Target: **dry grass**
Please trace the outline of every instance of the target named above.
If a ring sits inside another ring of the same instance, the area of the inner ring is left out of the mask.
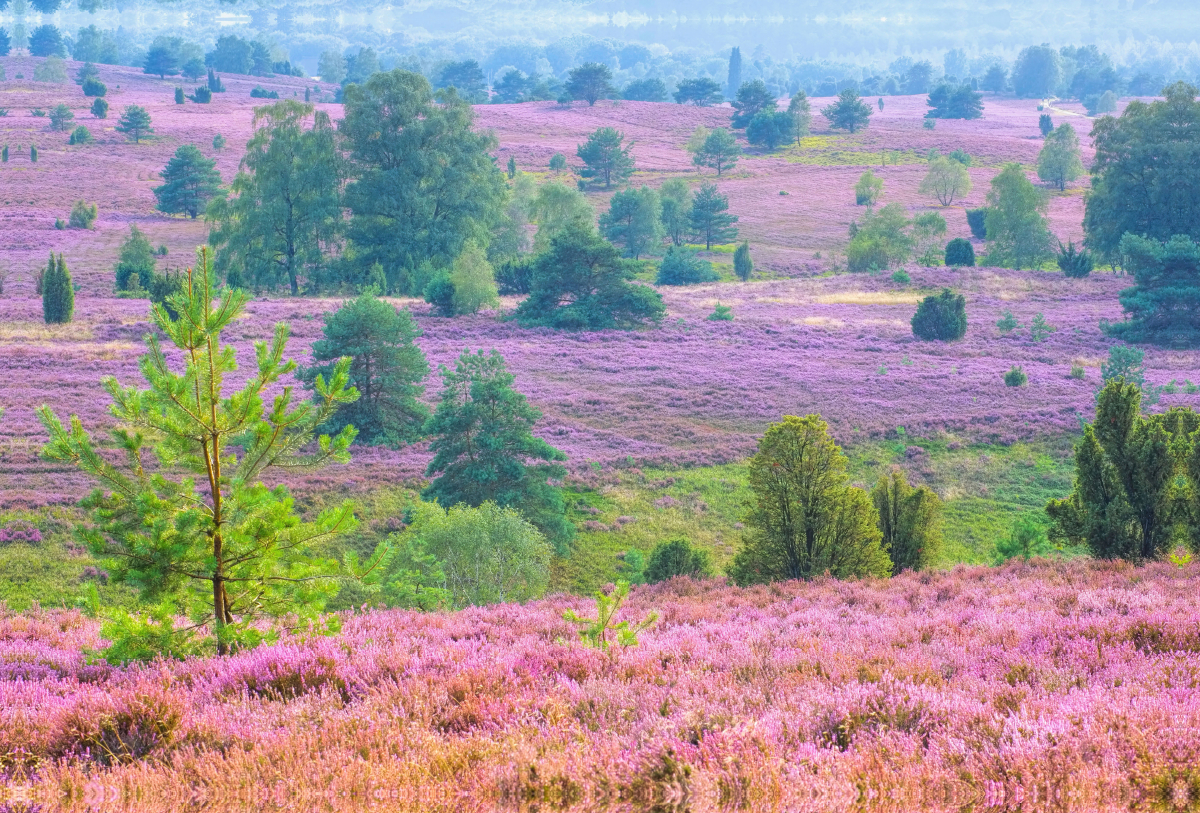
[[[908,291],[900,292],[889,292],[847,291],[817,296],[814,301],[819,304],[874,305],[914,305],[919,303],[923,297],[921,293]]]
[[[62,325],[51,325],[35,322],[8,322],[0,325],[0,344],[38,344],[50,342],[73,342],[88,341],[93,338],[93,326],[84,322],[74,322]]]

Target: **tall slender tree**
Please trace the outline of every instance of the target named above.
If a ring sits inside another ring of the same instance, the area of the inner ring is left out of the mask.
[[[708,251],[714,243],[723,244],[736,239],[738,231],[734,225],[739,218],[728,213],[728,198],[719,193],[715,184],[704,184],[694,197],[689,218],[689,224],[693,234],[705,242]]]

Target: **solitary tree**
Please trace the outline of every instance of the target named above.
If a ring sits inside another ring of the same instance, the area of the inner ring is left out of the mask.
[[[593,178],[603,182],[606,189],[614,182],[619,183],[625,180],[632,174],[634,167],[634,160],[631,154],[633,144],[623,145],[624,135],[614,128],[606,127],[597,130],[589,137],[587,142],[577,147],[577,155],[586,164],[579,174],[585,178]]]
[[[878,514],[883,548],[892,560],[893,576],[907,570],[925,570],[937,561],[941,546],[941,522],[942,502],[935,492],[923,485],[913,489],[902,470],[894,469],[890,474],[883,477],[871,491],[871,496]]]
[[[967,328],[967,320],[964,295],[953,293],[949,288],[942,290],[939,294],[927,296],[919,303],[918,308],[911,321],[912,333],[919,338],[928,341],[952,341],[960,339],[964,336]]]
[[[455,260],[450,270],[449,280],[453,287],[452,303],[455,314],[474,314],[486,307],[493,307],[498,304],[498,289],[493,266],[488,262],[486,251],[473,243],[469,243]]]
[[[128,460],[122,467],[102,456],[75,415],[67,429],[46,405],[38,414],[51,439],[42,454],[48,459],[76,465],[101,485],[85,502],[93,523],[82,530],[92,552],[108,562],[115,579],[139,589],[143,600],[157,606],[147,616],[120,622],[110,658],[128,659],[195,652],[197,632],[208,631],[219,655],[263,640],[259,620],[286,615],[312,620],[336,586],[334,562],[312,557],[310,551],[354,527],[352,504],[345,503],[305,522],[295,513],[286,486],[267,487],[260,481],[271,470],[293,471],[347,460],[353,427],[313,445],[316,429],[358,394],[348,386],[348,358],[334,367],[332,380],[315,382],[318,400],[293,404],[291,386],[280,386],[296,365],[283,359],[289,329],[279,323],[271,343],[258,342],[252,375],[240,392],[226,393],[224,379],[236,370],[236,352],[220,343],[222,333],[243,316],[249,295],[225,288],[218,302],[208,250],[200,249],[197,265],[165,303],[151,309],[155,326],[178,351],[167,357],[156,333],[146,334],[148,352],[140,364],[148,389],[124,388],[113,377],[105,380],[117,426],[112,435]],[[179,630],[172,625],[175,615],[187,616],[192,624]],[[276,393],[269,409],[262,401],[267,392]],[[146,467],[147,455],[154,455],[157,464]]]
[[[612,72],[605,64],[594,62],[587,62],[575,68],[570,71],[566,85],[567,92],[575,99],[586,100],[590,106],[594,106],[595,102],[600,99],[609,98],[617,95],[617,90],[612,84]]]
[[[635,271],[633,264],[621,258],[618,250],[594,232],[591,224],[570,224],[551,239],[548,249],[535,259],[531,275],[530,294],[516,309],[516,318],[524,325],[541,325],[572,330],[598,330],[616,328],[631,328],[659,322],[665,312],[661,296],[651,288],[632,282]]]
[[[121,245],[118,261],[115,267],[115,286],[117,291],[129,290],[131,278],[136,274],[140,286],[145,288],[156,270],[156,258],[153,247],[142,231],[135,224],[131,224],[129,237]]]
[[[792,118],[792,132],[796,142],[808,135],[811,127],[811,106],[804,90],[797,90],[790,100],[787,112]]]
[[[320,401],[316,388],[317,379],[332,378],[343,359],[349,358],[348,382],[361,396],[332,415],[320,430],[335,434],[352,425],[357,432],[356,442],[366,445],[381,445],[396,448],[420,438],[429,413],[420,398],[424,390],[423,382],[429,371],[425,357],[414,341],[422,333],[407,309],[401,309],[368,293],[348,301],[336,311],[326,315],[322,338],[312,345],[313,366],[301,368],[297,375]]]
[[[704,184],[694,198],[689,219],[689,224],[692,232],[705,242],[706,250],[710,250],[713,244],[724,244],[736,239],[738,231],[734,224],[738,221],[738,217],[728,214],[728,198],[720,194],[714,184]]]
[[[662,205],[657,191],[644,186],[639,189],[628,189],[618,192],[613,196],[609,211],[600,216],[600,229],[605,238],[624,248],[627,256],[637,259],[653,245],[661,240],[663,232],[661,217]]]
[[[229,280],[242,286],[271,287],[284,282],[296,296],[303,278],[315,290],[328,247],[335,241],[342,225],[340,186],[343,171],[334,143],[334,129],[327,114],[314,111],[313,105],[287,100],[256,110],[253,122],[256,129],[248,144],[238,173],[231,186],[232,197],[217,204],[211,218],[215,224],[209,242],[218,248],[217,265]]]
[[[141,138],[153,134],[150,115],[143,106],[131,105],[126,107],[114,129],[132,138],[138,144]]]
[[[870,117],[872,113],[871,107],[861,101],[857,91],[852,88],[847,88],[840,93],[836,102],[822,109],[822,115],[826,118],[833,129],[844,129],[852,133],[868,126]]]
[[[855,185],[855,191],[856,205],[874,206],[878,201],[885,183],[869,169],[864,171]]]
[[[1061,190],[1065,189],[1066,184],[1080,178],[1085,172],[1081,159],[1079,138],[1070,123],[1062,123],[1046,138],[1038,157],[1037,170],[1039,179],[1053,184]]]
[[[178,55],[173,49],[160,45],[149,48],[144,65],[144,74],[159,75],[161,79],[168,75],[175,75],[179,73]]]
[[[679,576],[702,578],[711,575],[712,568],[711,559],[708,551],[693,546],[684,540],[674,540],[657,544],[651,551],[646,563],[644,573],[645,583],[654,584]]]
[[[438,88],[454,87],[463,99],[474,104],[482,103],[487,101],[487,82],[483,72],[476,60],[467,60],[448,63],[440,72],[437,83]]]
[[[806,417],[786,416],[768,429],[749,465],[749,482],[753,495],[750,510],[745,518],[746,538],[729,571],[739,585],[789,579],[809,579],[827,572],[836,577],[891,575],[892,564],[883,548],[877,513],[867,492],[849,485],[846,457],[828,434],[827,424],[814,414]]]
[[[991,188],[987,196],[987,211],[985,217],[987,239],[990,243],[988,258],[989,264],[1018,268],[1038,266],[1052,255],[1053,239],[1049,232],[1044,214],[1047,204],[1044,191],[1034,187],[1019,164],[1009,163],[992,179]]]
[[[747,127],[757,114],[764,111],[773,113],[776,109],[776,98],[768,89],[763,81],[759,79],[741,84],[737,91],[737,95],[731,104],[734,110],[731,123],[735,129],[743,129]]]
[[[692,195],[687,182],[680,178],[666,180],[658,190],[662,208],[662,222],[666,237],[675,245],[682,245],[686,240],[689,224],[689,217],[692,205]]]
[[[74,119],[74,114],[68,106],[60,103],[50,110],[49,117],[52,129],[57,131],[64,132],[68,129]]]
[[[961,199],[971,192],[972,185],[967,168],[959,162],[943,156],[939,156],[930,161],[927,173],[918,190],[922,194],[931,195],[944,207],[950,206],[956,199]]]
[[[161,174],[165,184],[154,189],[158,210],[168,213],[184,213],[195,219],[205,208],[209,200],[220,192],[220,174],[215,168],[215,161],[206,158],[195,145],[187,144],[178,148]]]
[[[1126,315],[1126,321],[1103,324],[1107,333],[1134,342],[1146,342],[1182,348],[1200,346],[1200,245],[1191,238],[1179,234],[1164,242],[1128,233],[1118,246],[1127,268],[1134,278],[1136,285],[1121,292],[1120,301]]]
[[[514,376],[507,371],[503,358],[494,349],[490,354],[463,352],[453,371],[442,366],[444,387],[437,409],[426,425],[426,433],[434,438],[430,448],[434,455],[426,474],[436,477],[421,495],[448,508],[463,503],[476,508],[488,501],[502,507],[516,507],[548,537],[562,545],[572,537],[574,528],[566,521],[561,491],[546,481],[566,474],[559,462],[567,457],[531,432],[542,413],[528,404],[525,396],[513,389]]]
[[[62,255],[55,256],[51,253],[49,262],[42,278],[42,290],[44,321],[48,324],[64,324],[72,321],[74,308],[74,291],[73,282]]]
[[[709,133],[698,150],[694,153],[693,162],[698,166],[703,166],[715,169],[719,178],[724,170],[732,169],[736,164],[738,158],[741,154],[741,150],[732,132],[725,128],[717,128]]]
[[[692,104],[696,106],[705,107],[721,103],[724,99],[720,85],[712,79],[706,78],[686,79],[679,81],[674,97],[675,101],[680,104]]]
[[[753,271],[753,265],[750,253],[748,242],[744,242],[739,245],[734,254],[734,270],[737,277],[744,282],[748,281]]]

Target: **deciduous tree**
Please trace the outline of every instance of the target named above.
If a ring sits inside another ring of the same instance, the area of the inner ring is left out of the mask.
[[[608,98],[618,95],[616,88],[612,84],[612,72],[605,64],[594,62],[587,62],[575,68],[570,71],[566,85],[567,92],[575,99],[587,100],[589,106],[593,106],[597,100]]]
[[[929,162],[927,173],[918,190],[922,194],[931,195],[944,207],[950,206],[955,200],[965,197],[972,189],[971,179],[966,167],[959,162],[943,156],[939,156]]]
[[[1061,190],[1069,183],[1081,177],[1085,172],[1080,155],[1080,142],[1071,124],[1065,122],[1056,127],[1046,138],[1038,157],[1037,170],[1039,179],[1053,184]]]
[[[617,192],[612,198],[609,211],[600,216],[600,230],[606,239],[624,248],[626,255],[635,259],[661,240],[663,234],[662,217],[662,204],[657,191],[644,186],[639,189],[632,188]]]
[[[879,528],[882,535],[882,546],[892,561],[892,574],[897,575],[906,570],[923,570],[932,567],[937,561],[942,546],[941,527],[942,502],[935,492],[925,486],[911,487],[902,469],[896,469],[881,478],[870,493],[879,517]]]
[[[987,198],[987,211],[985,217],[987,239],[989,243],[988,264],[1018,268],[1036,267],[1052,256],[1053,239],[1049,232],[1044,214],[1047,204],[1045,193],[1032,185],[1020,164],[1009,163],[993,178]]]

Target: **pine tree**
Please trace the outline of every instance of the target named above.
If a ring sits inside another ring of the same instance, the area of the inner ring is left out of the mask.
[[[47,406],[37,411],[50,438],[42,456],[78,467],[102,486],[84,502],[93,523],[80,529],[93,553],[105,561],[115,580],[139,588],[149,615],[127,616],[108,625],[105,637],[116,638],[107,655],[112,661],[192,654],[212,644],[220,655],[263,641],[262,622],[284,615],[315,623],[325,600],[337,590],[338,568],[332,561],[312,557],[311,550],[354,528],[353,506],[348,501],[306,522],[296,513],[286,486],[266,487],[261,480],[275,470],[288,471],[348,461],[353,428],[316,440],[316,429],[359,395],[348,384],[349,358],[336,364],[330,382],[316,381],[317,402],[292,403],[292,388],[281,386],[296,365],[284,359],[289,328],[279,323],[271,343],[258,342],[251,376],[240,392],[226,392],[223,384],[236,368],[236,353],[220,341],[222,333],[242,317],[250,295],[226,288],[217,301],[209,251],[201,248],[196,268],[152,314],[157,331],[146,335],[148,352],[139,365],[148,389],[123,388],[114,378],[105,379],[118,429],[116,436],[128,462],[122,466],[101,455],[76,415],[67,428]],[[165,353],[157,336],[162,335],[180,352]],[[384,557],[386,547],[360,572],[369,572]],[[181,615],[191,619],[187,627],[176,629],[172,620]],[[156,465],[146,468],[144,459],[156,456]],[[264,406],[268,392],[275,402]]]
[[[560,547],[571,539],[574,529],[566,520],[561,490],[548,484],[548,479],[562,477],[566,470],[558,463],[567,457],[531,432],[542,413],[528,404],[525,396],[511,388],[515,377],[507,371],[503,358],[494,350],[486,356],[482,350],[477,353],[463,352],[453,371],[442,366],[444,387],[437,409],[424,428],[434,439],[429,449],[435,454],[426,473],[437,478],[422,492],[423,499],[436,500],[446,509],[462,503],[476,507],[488,501],[502,507],[515,507]]]
[[[56,258],[51,252],[49,263],[43,275],[42,290],[44,321],[48,324],[64,324],[72,321],[74,308],[74,288],[70,273],[61,254]]]
[[[154,130],[151,125],[151,117],[146,109],[137,105],[131,105],[126,107],[114,129],[131,137],[138,144],[141,138],[153,134]]]
[[[633,173],[634,161],[631,154],[632,144],[625,146],[623,142],[624,137],[622,133],[614,128],[605,127],[597,130],[589,137],[587,143],[577,146],[577,154],[584,162],[585,168],[580,171],[580,175],[585,178],[594,178],[603,182],[606,189],[613,183],[621,183]]]
[[[161,174],[165,183],[153,190],[158,203],[156,209],[168,213],[185,213],[194,219],[202,212],[210,199],[217,195],[220,189],[220,174],[215,168],[215,160],[206,158],[195,145],[187,144],[178,148]]]
[[[720,194],[714,184],[704,184],[695,196],[689,218],[691,231],[706,243],[706,250],[710,250],[713,244],[724,244],[736,239],[738,231],[734,225],[739,218],[728,214],[728,198]]]
[[[732,132],[725,128],[716,128],[707,135],[702,144],[693,156],[693,163],[698,166],[705,166],[715,169],[719,178],[723,171],[730,170],[736,165],[738,158],[741,154],[741,150]]]

